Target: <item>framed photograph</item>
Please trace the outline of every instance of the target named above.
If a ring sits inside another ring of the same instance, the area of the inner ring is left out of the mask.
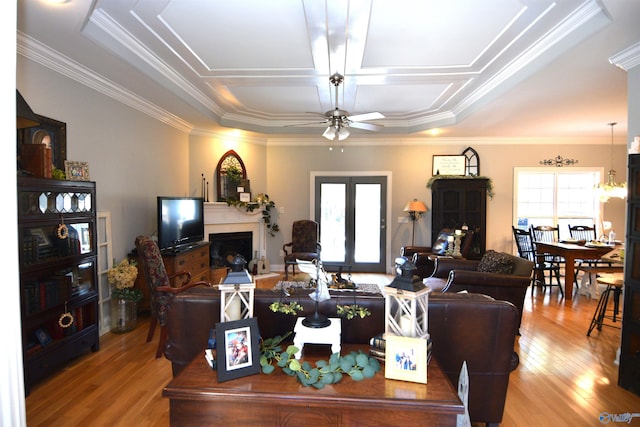
[[[53,340],[47,331],[41,328],[40,328],[35,331],[35,334],[38,341],[43,347],[47,345]]]
[[[89,166],[87,162],[71,161],[64,161],[65,168],[66,180],[79,181],[89,181]]]
[[[18,156],[20,156],[22,144],[44,144],[52,150],[52,160],[53,166],[61,170],[65,170],[66,150],[66,123],[36,114],[36,117],[40,125],[34,127],[19,129],[17,133],[18,137]]]
[[[43,229],[39,228],[33,228],[29,230],[31,235],[36,239],[38,247],[47,247],[51,246],[51,242],[49,238],[45,233]]]
[[[388,334],[386,337],[385,362],[385,378],[427,384],[427,339],[397,336]]]
[[[251,201],[251,194],[246,192],[242,192],[240,193],[239,194],[239,200],[242,202],[247,202],[247,203]]]
[[[432,175],[459,175],[464,176],[466,173],[466,155],[433,155],[433,164]]]
[[[217,370],[218,382],[221,382],[260,373],[260,365],[259,334],[257,318],[249,318],[235,321],[216,323],[216,340]]]

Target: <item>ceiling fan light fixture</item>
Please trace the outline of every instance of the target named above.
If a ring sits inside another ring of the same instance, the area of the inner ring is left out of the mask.
[[[325,138],[332,141],[335,139],[336,133],[336,129],[334,126],[330,126],[324,131],[325,132],[321,135]]]
[[[344,127],[340,127],[342,128],[339,128],[337,133],[338,137],[338,140],[341,141],[349,137],[350,133],[348,129]]]

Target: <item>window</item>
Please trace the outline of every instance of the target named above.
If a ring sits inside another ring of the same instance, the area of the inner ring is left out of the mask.
[[[596,225],[597,229],[601,231],[602,216],[601,203],[592,188],[601,180],[602,168],[575,168],[565,169],[540,167],[542,168],[515,168],[514,175],[514,225],[520,228],[527,228],[531,225],[559,225],[560,239],[569,238],[568,225]]]

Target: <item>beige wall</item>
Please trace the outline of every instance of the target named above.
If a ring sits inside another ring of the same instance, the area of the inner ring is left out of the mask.
[[[392,187],[390,188],[391,212],[389,220],[390,231],[391,263],[403,245],[411,243],[411,224],[398,224],[398,217],[407,216],[402,210],[407,201],[413,198],[421,199],[431,206],[431,191],[425,187],[432,174],[431,162],[433,154],[460,154],[468,145],[450,145],[430,139],[425,139],[422,145],[352,146],[345,144],[345,151],[336,150],[330,151],[325,145],[308,147],[274,146],[267,149],[267,178],[269,193],[279,206],[285,206],[285,213],[278,216],[282,232],[269,241],[269,254],[272,264],[281,264],[276,252],[290,237],[291,224],[294,220],[309,217],[310,185],[310,171],[390,171],[392,175]],[[483,143],[473,146],[480,156],[481,175],[491,177],[495,195],[488,203],[487,216],[487,248],[512,252],[513,239],[511,230],[512,218],[513,172],[515,166],[540,166],[540,161],[558,156],[576,159],[579,166],[602,167],[604,158],[608,169],[611,148],[606,139],[604,145],[591,145],[586,148],[579,144],[557,145],[494,145]],[[625,201],[617,200],[605,204],[604,215],[622,232],[625,221]],[[416,245],[429,245],[431,236],[431,212],[416,224]],[[626,162],[625,147],[616,145],[614,166],[620,171],[619,180],[625,179],[625,168]]]

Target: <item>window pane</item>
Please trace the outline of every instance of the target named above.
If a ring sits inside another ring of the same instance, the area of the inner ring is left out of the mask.
[[[557,168],[540,168],[540,171],[520,170],[516,169],[517,191],[515,207],[516,211],[516,223],[518,227],[525,228],[532,224],[537,225],[558,225],[560,230],[560,238],[569,238],[568,225],[591,225],[598,224],[600,216],[600,204],[593,190],[594,186],[600,179],[600,170],[557,170]]]
[[[346,207],[346,184],[339,184],[323,183],[321,186],[321,219],[323,226],[320,231],[321,253],[321,258],[323,262],[344,262],[346,254],[345,241],[345,237],[346,223],[345,219]]]
[[[380,234],[379,229],[381,209],[380,203],[381,197],[381,186],[378,184],[356,184],[355,203],[355,214],[356,220],[355,237],[354,260],[360,263],[365,263],[369,262],[376,263],[380,262]]]

